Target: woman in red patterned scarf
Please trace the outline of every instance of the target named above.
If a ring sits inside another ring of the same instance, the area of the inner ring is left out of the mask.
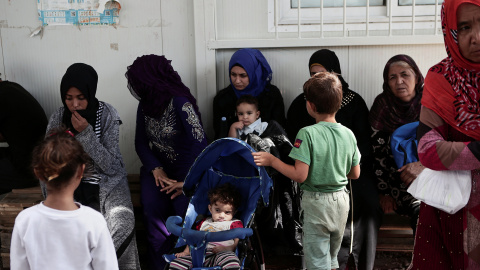
[[[455,214],[449,214],[423,203],[421,205],[412,263],[409,269],[465,269],[480,269],[480,180],[480,97],[480,0],[445,0],[442,9],[442,25],[446,50],[448,56],[430,69],[426,77],[420,117],[418,154],[423,165],[434,170],[472,170],[472,188],[470,198],[466,206]]]

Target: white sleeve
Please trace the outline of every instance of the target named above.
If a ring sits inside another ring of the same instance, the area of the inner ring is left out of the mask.
[[[19,232],[18,226],[14,226],[13,232],[12,232],[10,252],[10,269],[13,270],[26,270],[31,269],[29,264],[25,247]]]
[[[119,269],[117,260],[116,253],[110,233],[105,222],[105,225],[99,237],[97,245],[93,248],[91,252],[93,269],[99,270],[110,269],[114,270]]]

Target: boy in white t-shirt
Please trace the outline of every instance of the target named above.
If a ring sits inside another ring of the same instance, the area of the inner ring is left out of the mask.
[[[204,219],[197,223],[196,229],[200,231],[206,231],[213,232],[224,231],[237,228],[244,228],[241,221],[233,218],[241,202],[241,197],[233,185],[227,183],[219,186],[209,191],[208,195],[210,203],[208,208],[212,216]],[[235,250],[239,240],[239,238],[233,239],[221,242],[208,242],[204,265],[206,267],[220,266],[224,269],[240,269],[239,260],[235,254]],[[176,254],[177,259],[173,260],[170,264],[170,269],[177,270],[192,269],[192,259],[190,255],[190,250],[188,244],[184,251]]]
[[[75,190],[79,185],[86,165],[90,159],[72,133],[63,129],[57,129],[33,150],[32,166],[35,174],[38,179],[45,182],[48,194],[45,200],[39,204],[23,210],[16,218],[11,240],[10,259],[11,270],[44,269],[73,269],[84,270],[97,269],[102,270],[109,269],[118,269],[116,254],[112,239],[103,216],[99,212],[74,201],[73,194]]]

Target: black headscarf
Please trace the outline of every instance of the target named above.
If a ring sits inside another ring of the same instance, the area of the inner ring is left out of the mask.
[[[95,127],[96,115],[99,105],[98,99],[95,97],[97,88],[98,76],[94,68],[89,65],[82,63],[75,63],[70,66],[63,77],[61,83],[60,90],[62,102],[64,106],[63,122],[72,132],[77,133],[72,124],[71,121],[72,114],[68,108],[65,101],[67,92],[70,88],[75,87],[84,95],[88,103],[86,110],[78,110],[77,112],[86,119],[89,124],[93,127]]]
[[[332,51],[327,49],[323,49],[316,51],[310,58],[308,66],[310,72],[311,67],[315,64],[319,64],[323,66],[327,71],[337,73],[338,77],[341,82],[343,91],[345,92],[349,87],[348,83],[345,81],[341,74],[341,70],[339,60],[335,53],[335,52]]]

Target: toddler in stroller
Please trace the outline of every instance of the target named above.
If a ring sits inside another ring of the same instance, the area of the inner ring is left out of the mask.
[[[204,255],[209,242],[219,242],[237,238],[246,240],[240,242],[236,251],[238,255],[240,269],[261,268],[262,260],[261,248],[253,247],[260,242],[257,237],[247,237],[253,234],[252,228],[257,204],[262,198],[263,204],[268,205],[269,194],[273,182],[263,167],[258,167],[254,162],[251,154],[254,150],[243,141],[233,138],[223,138],[212,143],[201,153],[192,166],[184,182],[183,192],[188,196],[192,196],[182,228],[178,225],[183,221],[178,216],[170,217],[167,221],[167,228],[173,234],[179,236],[176,247],[181,247],[188,244],[192,259],[193,269],[223,269],[218,266],[210,268],[204,267],[205,259]],[[208,191],[226,183],[232,185],[240,194],[242,199],[234,217],[239,219],[246,228],[237,228],[219,232],[198,231],[191,228],[199,216],[208,216],[210,201],[208,197]],[[176,259],[175,254],[163,255],[169,263]],[[258,264],[253,268],[248,264]]]
[[[204,218],[196,224],[196,229],[200,231],[210,231],[208,232],[224,231],[236,228],[244,228],[242,223],[239,219],[234,219],[234,215],[241,201],[240,195],[231,184],[227,183],[216,187],[208,192],[208,197],[210,201],[208,208],[212,217]],[[212,242],[208,243],[206,253],[204,265],[208,267],[215,266],[220,266],[224,269],[240,269],[239,261],[234,252],[240,239],[236,238],[220,242]],[[179,270],[188,269],[192,267],[192,259],[190,255],[190,249],[187,244],[184,251],[175,254],[177,258],[170,263],[170,269]]]

